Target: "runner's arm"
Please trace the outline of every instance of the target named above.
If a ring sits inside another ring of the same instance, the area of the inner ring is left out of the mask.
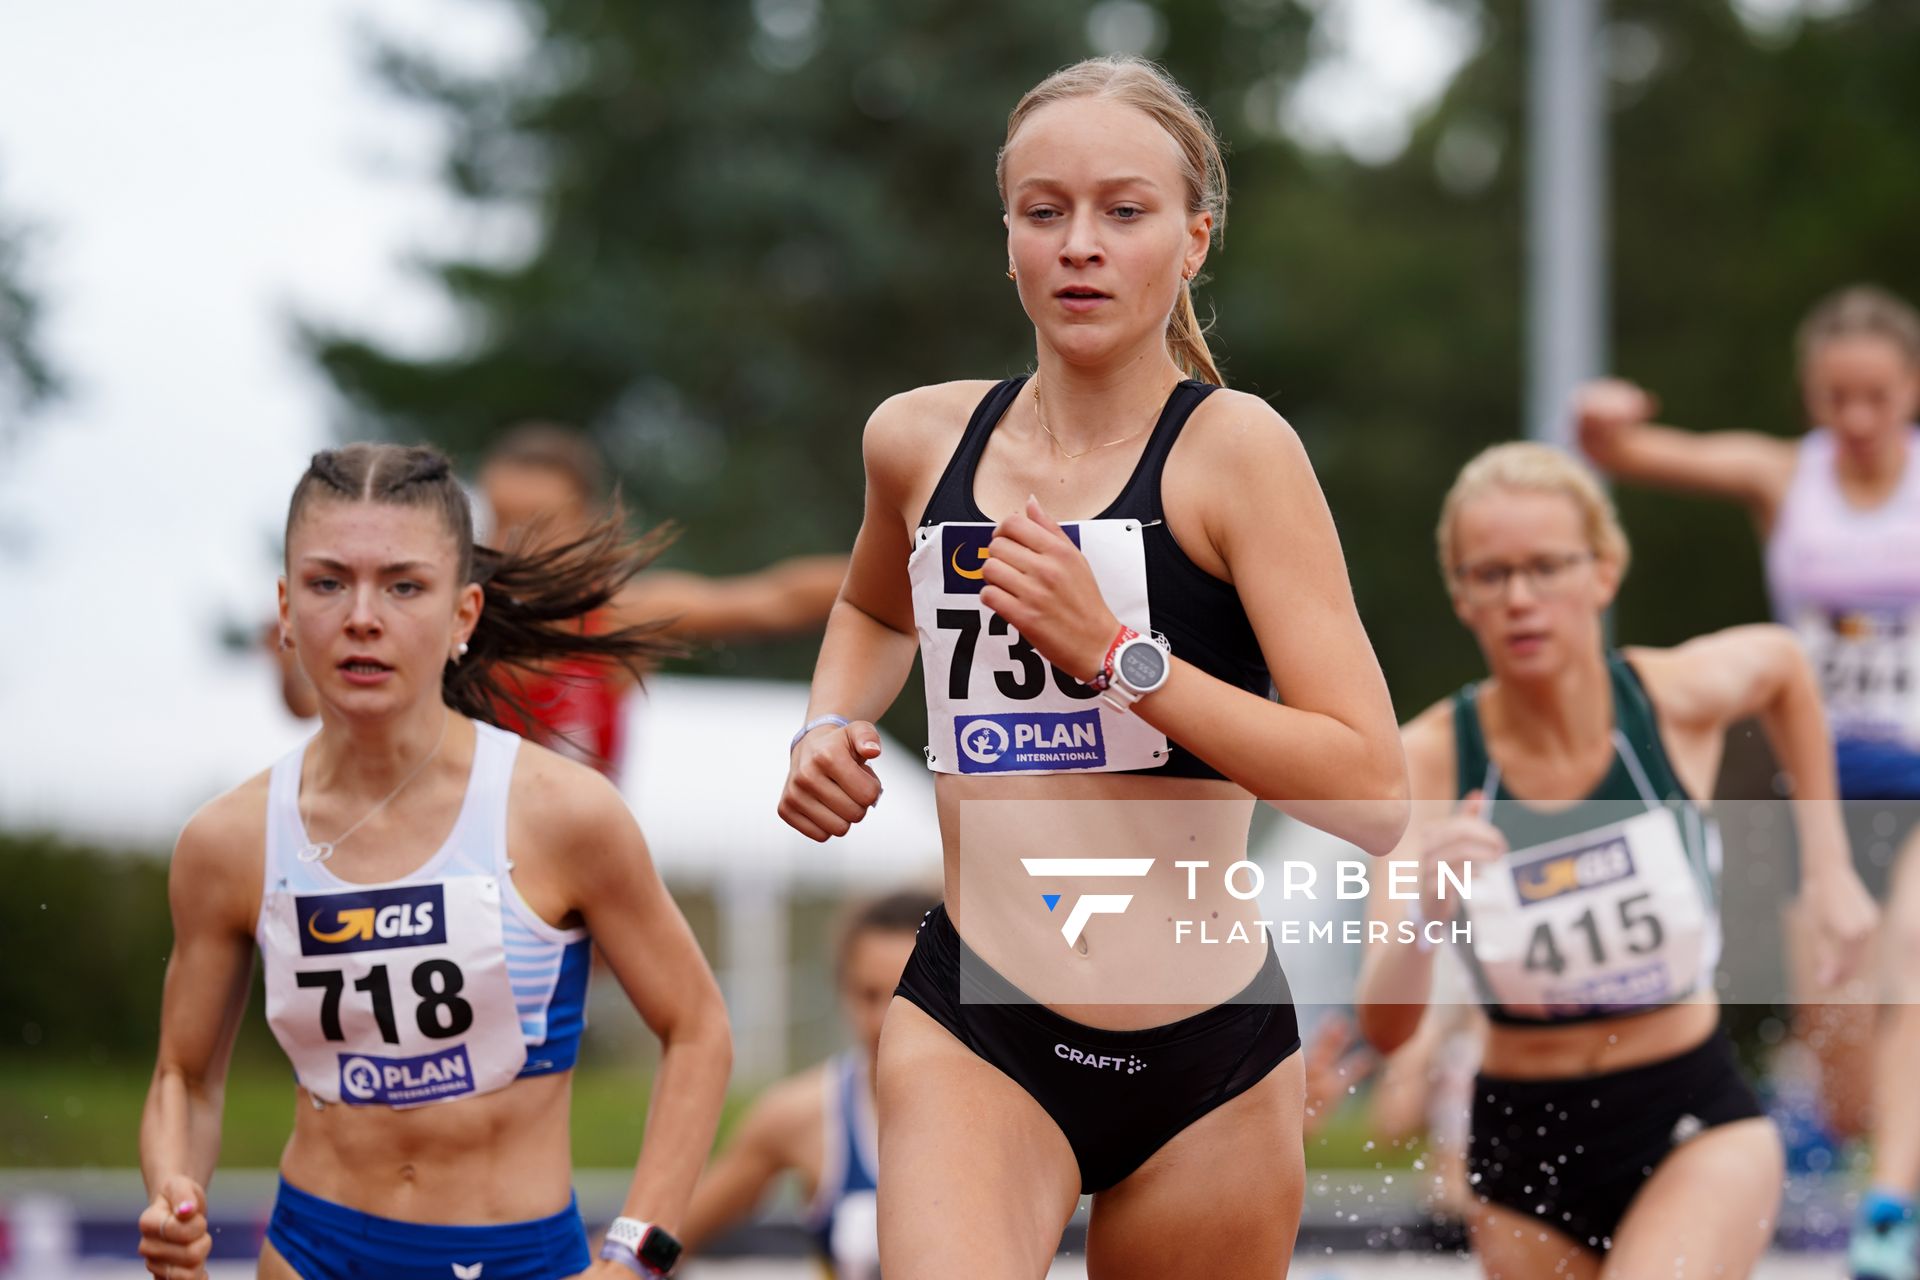
[[[1650,422],[1656,405],[1651,396],[1632,384],[1606,379],[1582,387],[1574,396],[1573,409],[1580,446],[1595,465],[1612,476],[1635,482],[1737,501],[1749,509],[1765,528],[1770,525],[1784,498],[1798,457],[1795,444],[1757,431],[1696,432]]]
[[[1791,780],[1792,812],[1801,853],[1802,893],[1823,936],[1825,981],[1836,981],[1860,967],[1877,911],[1853,867],[1841,808],[1833,746],[1815,675],[1796,636],[1777,624],[1749,624],[1701,636],[1669,650],[1630,650],[1630,655],[1654,683],[1663,713],[1718,733],[1740,720],[1757,715],[1784,774]]]
[[[258,835],[250,842],[234,830],[232,797],[222,797],[192,818],[178,839],[169,871],[168,893],[175,938],[164,981],[159,1050],[141,1127],[142,1166],[150,1192],[169,1175],[184,1174],[204,1186],[213,1173],[219,1150],[223,1096],[229,1063],[251,984],[253,953],[247,882],[233,871],[248,842],[258,851]]]
[[[1207,508],[1213,539],[1258,639],[1280,702],[1260,698],[1200,671],[1176,653],[1167,684],[1134,710],[1244,788],[1296,818],[1381,855],[1397,844],[1408,822],[1408,778],[1390,695],[1355,604],[1334,520],[1298,436],[1263,400],[1233,393],[1233,399],[1200,444],[1209,473],[1235,477]]]
[[[1392,932],[1410,918],[1410,902],[1391,897],[1391,868],[1400,862],[1418,862],[1427,826],[1445,819],[1450,811],[1454,770],[1451,720],[1443,703],[1414,719],[1402,733],[1413,796],[1413,814],[1402,840],[1369,880],[1367,916],[1369,930],[1379,920]],[[1433,949],[1402,942],[1392,933],[1383,943],[1369,942],[1364,950],[1354,998],[1356,1023],[1365,1041],[1382,1054],[1392,1054],[1414,1037],[1428,1008],[1434,965]]]
[[[709,1165],[695,1189],[681,1239],[690,1251],[697,1250],[748,1216],[780,1174],[799,1167],[798,1139],[808,1126],[817,1131],[823,1123],[820,1072],[813,1072],[775,1085],[753,1104],[726,1146]]]
[[[1445,1008],[1427,1006],[1413,1035],[1386,1057],[1384,1067],[1377,1073],[1369,1102],[1369,1129],[1374,1138],[1395,1144],[1411,1143],[1426,1132],[1428,1101],[1432,1089],[1437,1052],[1445,1036],[1444,1025],[1451,1021]]]
[[[220,1146],[224,1090],[231,1054],[251,985],[253,946],[251,927],[258,908],[257,881],[240,872],[250,854],[257,867],[263,816],[235,792],[211,803],[188,822],[177,843],[169,870],[168,893],[175,940],[164,978],[160,1039],[154,1074],[143,1111],[140,1134],[141,1165],[150,1203],[141,1217],[141,1252],[151,1268],[198,1268],[207,1254],[205,1190],[215,1170]]]
[[[528,794],[538,808],[531,829],[554,832],[547,863],[565,877],[571,908],[583,921],[642,1019],[662,1046],[638,1164],[621,1213],[677,1231],[685,1217],[692,1190],[713,1141],[730,1074],[732,1049],[725,1007],[715,980],[686,921],[661,880],[634,819],[609,782],[591,771],[541,752]]]
[[[863,516],[840,595],[831,610],[812,682],[806,722],[835,715],[849,722],[845,728],[823,725],[795,744],[777,812],[782,820],[816,842],[846,834],[879,799],[880,785],[868,762],[880,755],[880,739],[873,724],[895,700],[910,674],[917,648],[908,571],[909,535],[905,511],[924,441],[915,438],[917,392],[886,400],[871,416],[862,439],[867,483]]]
[[[1629,649],[1626,654],[1645,675],[1662,715],[1716,735],[1743,719],[1759,717],[1773,753],[1791,784],[1805,870],[1811,875],[1829,874],[1851,865],[1837,800],[1838,786],[1833,746],[1814,673],[1796,636],[1786,627],[1767,623],[1736,626],[1700,636],[1669,649]]]
[[[908,574],[910,534],[904,512],[912,479],[917,470],[914,393],[890,398],[875,410],[862,437],[866,487],[863,517],[839,595],[832,608],[813,679],[808,719],[833,713],[855,721],[876,721],[897,697],[911,670],[917,647]]]
[[[666,634],[693,639],[778,635],[801,630],[825,620],[837,598],[846,572],[846,557],[833,555],[812,555],[787,558],[750,573],[719,577],[667,570],[647,570],[623,591],[615,604],[622,624],[635,625],[658,619],[669,619]]]

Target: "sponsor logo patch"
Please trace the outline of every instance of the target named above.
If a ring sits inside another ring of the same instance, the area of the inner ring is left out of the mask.
[[[1054,1048],[1055,1055],[1063,1060],[1096,1069],[1116,1071],[1131,1075],[1146,1069],[1147,1063],[1136,1055],[1130,1054],[1124,1057],[1086,1052],[1058,1042]]]
[[[391,1058],[362,1054],[339,1054],[341,1100],[356,1105],[409,1105],[473,1092],[475,1088],[466,1047],[458,1045],[451,1048],[409,1058]]]
[[[993,537],[996,526],[989,524],[948,524],[941,525],[942,572],[944,591],[950,595],[978,594],[984,585],[985,565],[989,555],[988,547]],[[1063,530],[1076,547],[1081,546],[1080,530],[1077,524],[1066,524]]]
[[[1544,993],[1549,1006],[1557,1013],[1607,1013],[1642,1009],[1670,998],[1672,984],[1667,965],[1656,960],[1621,971],[1548,987]]]
[[[1098,710],[1080,712],[999,714],[954,717],[960,773],[988,773],[1043,769],[1054,770],[1103,767],[1106,760]]]
[[[1559,851],[1512,867],[1512,873],[1519,901],[1523,906],[1534,905],[1573,893],[1590,890],[1630,878],[1634,873],[1634,864],[1625,836],[1613,835],[1596,844]]]
[[[443,886],[438,883],[295,897],[302,956],[312,956],[441,944],[447,941]]]

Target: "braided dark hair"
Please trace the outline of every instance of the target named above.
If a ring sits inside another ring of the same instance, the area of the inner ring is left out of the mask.
[[[585,658],[623,666],[638,680],[656,659],[679,652],[662,634],[670,619],[593,633],[581,624],[584,617],[605,606],[670,543],[675,531],[664,525],[636,539],[629,538],[619,506],[571,541],[532,552],[523,537],[504,550],[475,545],[470,500],[454,477],[449,457],[430,446],[358,443],[314,454],[290,499],[286,533],[291,548],[293,527],[313,500],[368,502],[435,509],[456,543],[458,581],[480,585],[485,603],[463,662],[446,664],[442,678],[443,698],[454,711],[495,725],[503,724],[503,708],[528,725],[542,718],[509,668],[537,667],[567,658]]]

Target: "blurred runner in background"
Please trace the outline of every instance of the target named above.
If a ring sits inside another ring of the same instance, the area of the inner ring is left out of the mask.
[[[873,1082],[881,1025],[922,921],[939,901],[937,893],[905,890],[855,905],[843,921],[834,946],[834,970],[842,1014],[855,1040],[851,1047],[818,1066],[771,1086],[757,1099],[701,1179],[688,1213],[685,1237],[689,1249],[697,1250],[751,1214],[771,1185],[785,1173],[796,1174],[806,1204],[805,1223],[824,1265],[836,1280],[878,1280],[877,1194],[878,1158]]]
[[[1746,506],[1765,545],[1767,578],[1776,618],[1797,631],[1815,666],[1837,747],[1838,769],[1856,864],[1869,889],[1887,904],[1878,991],[1825,991],[1812,974],[1803,920],[1790,930],[1795,1000],[1802,1003],[1801,1038],[1820,1059],[1831,1125],[1844,1137],[1871,1126],[1874,1150],[1870,1190],[1862,1202],[1851,1248],[1853,1272],[1864,1280],[1913,1280],[1919,1274],[1920,1096],[1909,1078],[1920,1053],[1920,824],[1920,462],[1920,314],[1899,298],[1871,286],[1854,286],[1820,301],[1798,330],[1797,354],[1809,432],[1796,442],[1753,431],[1694,432],[1653,424],[1658,401],[1636,385],[1614,380],[1589,384],[1574,401],[1581,444],[1598,465],[1619,478],[1726,498]],[[1867,1050],[1879,1012],[1878,1047]]]
[[[1472,632],[1492,675],[1416,717],[1404,731],[1417,814],[1400,854],[1422,862],[1418,900],[1394,900],[1375,883],[1373,919],[1415,925],[1418,941],[1369,946],[1360,983],[1362,1029],[1377,1048],[1391,1052],[1413,1037],[1432,994],[1435,941],[1455,941],[1490,1023],[1473,1091],[1468,1156],[1473,1244],[1490,1278],[1664,1274],[1747,1276],[1771,1239],[1784,1177],[1780,1140],[1736,1066],[1714,993],[1720,942],[1717,837],[1705,812],[1729,723],[1757,715],[1795,779],[1808,908],[1829,978],[1843,975],[1863,956],[1876,913],[1847,858],[1835,795],[1831,751],[1811,669],[1785,629],[1757,625],[1710,634],[1671,649],[1607,650],[1601,622],[1626,573],[1630,551],[1609,499],[1579,462],[1542,444],[1512,443],[1489,448],[1464,467],[1444,502],[1436,540],[1457,616]],[[1439,869],[1471,888],[1446,892]]]

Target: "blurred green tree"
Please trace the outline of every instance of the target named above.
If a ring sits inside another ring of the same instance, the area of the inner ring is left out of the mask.
[[[29,283],[27,258],[32,236],[28,226],[0,215],[0,449],[12,443],[28,413],[60,393],[62,382],[57,370],[42,348],[43,305]]]
[[[858,429],[873,403],[911,384],[1016,371],[1030,359],[1031,335],[1005,284],[992,158],[1017,95],[1053,67],[1128,38],[1158,57],[1210,107],[1230,145],[1234,209],[1206,291],[1232,383],[1269,397],[1305,437],[1339,519],[1362,609],[1405,714],[1479,669],[1469,643],[1452,622],[1430,549],[1439,495],[1462,460],[1520,427],[1526,0],[1433,0],[1475,21],[1479,47],[1403,151],[1382,165],[1305,149],[1287,135],[1289,93],[1320,50],[1326,0],[1067,0],[1040,6],[1005,0],[755,0],[750,4],[618,6],[591,0],[516,0],[534,36],[530,60],[505,79],[467,78],[412,50],[384,48],[380,74],[453,127],[444,179],[465,198],[520,205],[538,227],[531,253],[511,263],[450,258],[424,264],[466,316],[468,342],[439,359],[411,359],[351,333],[308,328],[302,336],[364,430],[432,438],[471,458],[507,422],[541,416],[588,425],[617,462],[633,505],[690,525],[683,556],[702,569],[738,569],[785,553],[847,545],[859,513]],[[1860,276],[1920,295],[1920,175],[1908,143],[1920,124],[1920,78],[1910,74],[1920,9],[1909,0],[1822,7],[1822,18],[1739,0],[1613,0],[1604,49],[1612,92],[1615,364],[1660,391],[1674,421],[1791,430],[1798,425],[1788,341],[1795,318],[1822,291]],[[1751,536],[1738,512],[1632,492],[1622,500],[1641,555],[1619,610],[1622,639],[1657,643],[1765,613]],[[802,644],[761,664],[798,675],[811,653]]]

